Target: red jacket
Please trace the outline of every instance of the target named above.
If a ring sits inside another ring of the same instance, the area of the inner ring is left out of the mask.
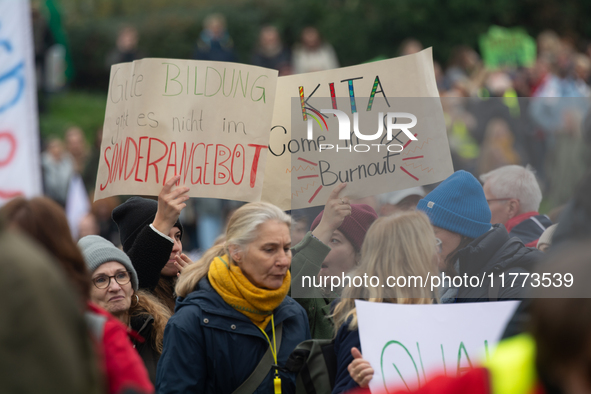
[[[109,394],[118,394],[129,388],[133,389],[140,393],[154,393],[154,388],[150,380],[144,364],[129,338],[129,333],[127,329],[120,321],[104,310],[89,302],[88,305],[88,312],[105,318],[104,323],[101,330],[94,332],[95,339],[98,339],[98,351],[103,361],[102,366],[107,380]]]

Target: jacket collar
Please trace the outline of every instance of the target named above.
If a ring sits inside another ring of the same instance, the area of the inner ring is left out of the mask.
[[[143,314],[142,315],[136,316],[132,316],[130,320],[130,324],[131,328],[139,334],[142,334],[142,331],[146,329],[150,323],[154,321],[154,319],[151,315],[147,315]]]
[[[249,318],[226,303],[210,284],[209,280],[206,275],[198,283],[194,291],[184,298],[179,297],[175,309],[176,312],[185,305],[198,305],[204,311],[210,314],[250,323],[256,328]],[[276,325],[287,319],[300,313],[296,302],[287,295],[280,305],[274,310],[274,321]]]
[[[499,257],[507,257],[503,250],[501,254],[496,256],[495,261],[491,261],[492,257],[497,253],[510,238],[508,233],[503,224],[495,224],[489,231],[477,238],[464,248],[460,250],[458,255],[460,262],[460,273],[473,274],[489,270],[500,261],[504,265],[508,265],[509,259],[503,258],[499,259]],[[516,242],[522,244],[519,240],[515,238]]]
[[[511,232],[513,228],[522,222],[530,218],[531,217],[539,215],[539,213],[535,211],[529,211],[531,212],[524,213],[514,217],[508,220],[505,224],[505,225],[507,232]]]

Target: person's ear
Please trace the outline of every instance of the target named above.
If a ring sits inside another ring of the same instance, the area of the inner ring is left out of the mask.
[[[509,217],[510,219],[516,216],[517,216],[518,212],[519,212],[520,206],[519,200],[515,199],[511,199],[508,203],[509,209]]]
[[[229,254],[233,261],[237,263],[238,263],[241,261],[242,257],[242,253],[240,249],[236,245],[232,245],[228,247]]]

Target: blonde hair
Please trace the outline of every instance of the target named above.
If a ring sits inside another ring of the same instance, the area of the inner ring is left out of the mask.
[[[152,347],[161,354],[163,349],[163,340],[164,330],[167,323],[172,314],[169,308],[162,303],[155,295],[143,290],[138,290],[132,298],[132,305],[129,311],[130,317],[139,316],[151,316],[154,318],[153,329],[151,338],[144,338],[148,341],[151,341]],[[134,300],[136,294],[137,296],[137,302],[134,306]]]
[[[198,282],[207,274],[210,265],[214,258],[228,253],[228,247],[233,246],[247,254],[249,244],[253,242],[258,236],[258,227],[265,222],[272,220],[278,221],[285,224],[289,227],[291,224],[291,220],[290,216],[274,205],[266,202],[255,202],[246,204],[235,211],[228,223],[225,235],[225,241],[213,246],[204,253],[200,260],[184,269],[177,282],[175,289],[177,295],[181,297],[185,297],[194,290]],[[230,263],[234,262],[229,255]]]
[[[425,214],[419,211],[413,211],[380,218],[373,223],[367,233],[361,249],[361,263],[348,274],[352,277],[367,275],[368,277],[377,276],[381,284],[385,284],[388,277],[420,277],[422,281],[426,281],[429,275],[438,275],[434,258],[436,251],[436,239],[429,220]],[[356,299],[366,300],[372,302],[386,302],[402,304],[432,304],[433,295],[427,286],[423,287],[415,283],[415,286],[396,287],[380,286],[357,287],[351,284],[343,290],[341,302],[336,306],[334,314],[335,332],[350,319],[349,326],[350,331],[356,329],[358,325],[355,304]]]

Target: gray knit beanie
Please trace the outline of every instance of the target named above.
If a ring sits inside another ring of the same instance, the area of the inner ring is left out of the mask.
[[[103,264],[114,261],[122,264],[130,273],[132,286],[134,290],[138,290],[138,279],[137,274],[128,256],[111,242],[100,236],[94,235],[89,235],[82,238],[78,241],[78,245],[83,255],[88,268],[91,274]]]

